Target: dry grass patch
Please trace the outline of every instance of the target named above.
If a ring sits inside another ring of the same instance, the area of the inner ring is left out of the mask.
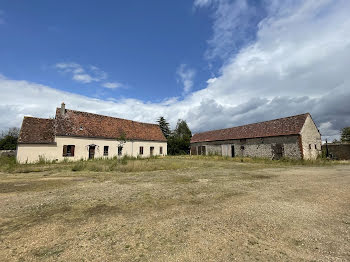
[[[11,172],[0,172],[0,256],[3,261],[195,261],[253,261],[257,260],[270,261],[308,261],[317,260],[324,261],[349,260],[350,216],[350,165],[311,166],[278,162],[255,162],[249,163],[214,157],[167,157],[156,159],[133,159],[123,163],[113,160],[100,160],[72,163],[29,165],[23,167],[43,168],[43,172],[16,173],[22,166],[14,166]]]

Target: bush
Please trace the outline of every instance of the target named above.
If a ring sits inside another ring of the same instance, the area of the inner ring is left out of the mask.
[[[74,164],[71,170],[75,172],[77,171],[81,171],[85,169],[85,167],[86,167],[84,162],[76,162],[78,163]]]

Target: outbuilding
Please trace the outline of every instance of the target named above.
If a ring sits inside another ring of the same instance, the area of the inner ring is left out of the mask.
[[[315,159],[321,154],[321,135],[310,114],[307,113],[263,122],[229,128],[204,132],[193,135],[191,142],[191,155],[218,155],[234,157],[259,157],[264,158],[279,159],[283,157],[297,159]]]
[[[38,118],[34,117],[24,117],[18,141],[17,154],[17,161],[20,163],[31,163],[39,161],[41,159],[50,161],[54,160],[58,161],[66,159],[70,160],[74,160],[98,158],[109,158],[126,156],[145,157],[167,154],[167,141],[158,125],[154,124],[144,123],[118,118],[90,113],[66,109],[63,102],[61,108],[57,108],[55,118],[51,119]]]

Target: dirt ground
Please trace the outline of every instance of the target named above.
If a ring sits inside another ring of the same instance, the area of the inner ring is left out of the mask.
[[[178,161],[178,169],[141,172],[105,172],[54,170],[24,173],[0,173],[0,261],[281,261],[350,261],[350,165],[341,165],[317,167],[313,166],[285,166],[273,167],[269,165],[228,161],[178,159],[155,159],[154,161]]]

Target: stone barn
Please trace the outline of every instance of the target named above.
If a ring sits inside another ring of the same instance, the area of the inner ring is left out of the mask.
[[[308,112],[304,114],[298,115],[267,121],[229,128],[204,132],[193,135],[191,142],[191,155],[219,155],[233,157],[259,157],[264,158],[279,159],[283,157],[297,159],[315,159],[321,154],[321,135],[312,118]]]

